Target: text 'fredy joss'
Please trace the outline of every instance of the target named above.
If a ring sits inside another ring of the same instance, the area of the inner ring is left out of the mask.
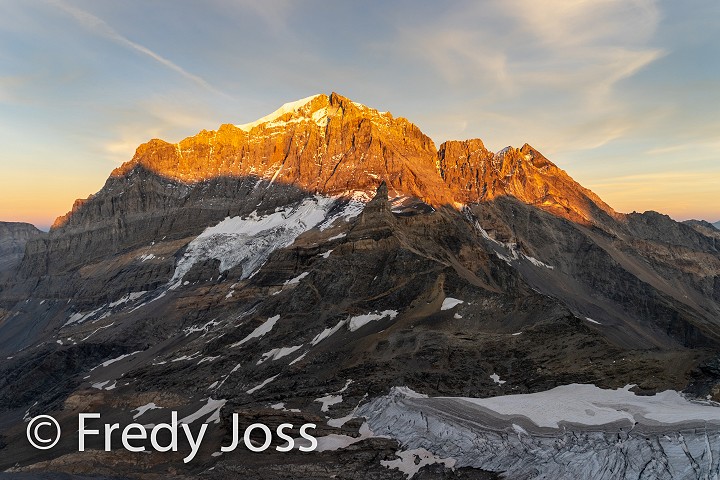
[[[161,452],[177,452],[179,448],[179,435],[181,431],[190,451],[183,459],[184,463],[192,461],[198,453],[208,428],[208,423],[203,423],[195,433],[189,424],[178,423],[178,414],[173,410],[170,423],[162,423],[147,426],[137,423],[132,423],[122,426],[118,423],[98,424],[95,420],[101,420],[101,413],[81,413],[78,417],[78,451],[85,452],[88,442],[93,438],[102,438],[104,450],[108,452],[120,447],[113,442],[113,432],[116,440],[119,433],[121,447],[130,452],[144,452],[150,450]],[[284,443],[275,446],[274,450],[283,453],[296,449],[303,452],[311,452],[317,448],[317,439],[307,431],[317,428],[314,423],[306,423],[299,427],[299,439],[288,434],[295,429],[294,424],[284,423],[277,426],[274,433],[268,426],[262,423],[254,423],[248,426],[241,435],[241,427],[238,414],[234,413],[232,417],[233,430],[231,444],[219,447],[222,453],[233,451],[243,445],[251,452],[262,452],[270,448],[274,441],[279,440]],[[51,425],[47,422],[33,428],[33,422],[29,422],[27,435],[30,441],[47,442],[46,437],[40,434],[40,426]],[[59,440],[60,432],[58,427],[55,441]]]

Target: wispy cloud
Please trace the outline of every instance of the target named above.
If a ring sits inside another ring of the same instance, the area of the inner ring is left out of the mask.
[[[377,47],[424,62],[430,72],[456,92],[463,91],[476,108],[510,113],[514,119],[511,128],[521,132],[543,131],[538,136],[558,138],[567,150],[569,143],[596,148],[630,133],[639,121],[629,122],[631,105],[616,95],[619,82],[632,77],[665,54],[664,50],[652,45],[661,16],[654,0],[550,0],[546,2],[531,0],[492,0],[485,2],[468,2],[433,17],[400,22],[395,36]]]
[[[198,85],[214,93],[222,95],[226,95],[213,86],[203,78],[188,71],[167,58],[140,44],[131,40],[120,33],[102,19],[84,10],[69,4],[61,0],[48,0],[51,4],[59,8],[70,15],[82,26],[88,30],[96,34],[104,37],[120,45],[140,53],[152,59],[167,68],[177,73]]]

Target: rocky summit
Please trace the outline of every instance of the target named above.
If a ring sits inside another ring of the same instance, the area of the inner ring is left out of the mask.
[[[124,478],[455,478],[711,478],[718,473],[717,441],[720,425],[720,231],[699,222],[679,223],[657,212],[619,214],[530,145],[490,152],[479,139],[445,142],[438,147],[410,121],[365,106],[334,93],[292,102],[256,122],[203,131],[176,144],[154,139],[138,148],[133,158],[112,172],[101,191],[77,203],[46,232],[0,226],[0,469],[12,478],[42,478],[46,474]],[[177,452],[131,452],[121,446],[105,451],[101,443],[77,452],[78,414],[100,412],[105,422],[139,422],[149,428],[169,420],[171,411],[194,430],[206,425],[205,440],[190,463],[182,461],[190,446],[182,442]],[[244,425],[261,421],[273,431],[283,422],[296,426],[313,422],[318,444],[314,452],[220,451],[232,441],[235,417]],[[54,416],[67,434],[52,450],[35,450],[26,441],[26,423],[41,413]]]

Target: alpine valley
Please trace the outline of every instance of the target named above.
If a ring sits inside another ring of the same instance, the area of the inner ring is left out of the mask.
[[[490,152],[479,139],[435,143],[408,120],[369,108],[334,93],[292,102],[256,122],[200,132],[175,144],[156,139],[140,146],[132,159],[113,171],[100,192],[80,201],[45,234],[26,224],[0,223],[0,469],[2,478],[103,478],[424,479],[718,479],[720,465],[720,231],[707,222],[677,222],[657,212],[620,214],[529,145]],[[183,463],[189,449],[181,437],[178,452],[129,452],[120,445],[106,452],[100,443],[78,453],[78,413],[99,412],[106,423],[155,425],[169,421],[172,410],[195,431],[207,423],[207,434],[194,460]],[[298,426],[315,423],[316,451],[220,452],[231,441],[233,413],[246,426],[259,421],[274,429],[282,423]],[[36,450],[26,440],[27,421],[40,414],[53,415],[62,426],[63,438],[52,450]]]

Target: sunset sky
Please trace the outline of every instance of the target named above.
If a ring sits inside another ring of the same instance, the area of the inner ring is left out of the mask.
[[[55,217],[69,210],[74,199],[99,191],[112,169],[131,158],[136,147],[154,136],[175,142],[202,129],[215,129],[222,123],[247,123],[276,109],[280,104],[318,93],[336,92],[372,107],[411,119],[439,145],[444,140],[480,137],[491,150],[528,142],[620,212],[656,210],[680,219],[720,220],[720,3],[716,0],[663,1],[643,0],[504,0],[459,2],[405,1],[390,2],[125,0],[0,0],[0,220],[27,221],[46,228]]]

